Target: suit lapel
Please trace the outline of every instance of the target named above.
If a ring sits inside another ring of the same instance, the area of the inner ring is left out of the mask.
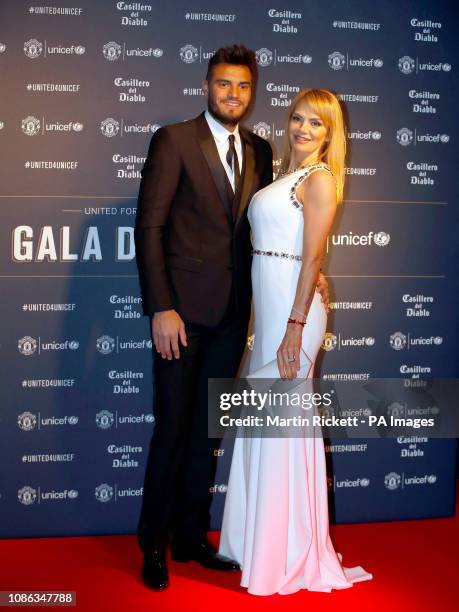
[[[231,203],[228,199],[228,191],[226,183],[226,174],[220,159],[213,135],[203,114],[197,117],[197,134],[200,147],[210,169],[221,203],[225,210],[229,222],[232,224],[232,216]]]
[[[253,146],[252,144],[245,134],[240,129],[240,133],[244,143],[244,164],[243,175],[241,179],[241,184],[238,192],[239,203],[236,223],[238,223],[242,217],[245,209],[247,207],[252,190],[255,166],[255,158]]]

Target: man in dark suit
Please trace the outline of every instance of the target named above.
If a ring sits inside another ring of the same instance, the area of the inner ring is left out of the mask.
[[[250,229],[246,213],[252,194],[272,182],[272,150],[267,142],[239,125],[249,107],[256,83],[257,71],[254,53],[240,45],[217,50],[211,59],[203,86],[208,102],[208,110],[192,120],[160,128],[153,136],[142,173],[135,232],[136,250],[144,312],[152,317],[152,334],[156,350],[154,355],[155,395],[154,409],[155,425],[147,463],[141,514],[137,531],[139,543],[144,553],[143,576],[145,584],[160,591],[168,585],[165,551],[168,535],[172,530],[171,559],[179,561],[195,560],[207,567],[220,570],[239,569],[233,561],[220,557],[207,540],[211,495],[208,490],[213,482],[215,464],[214,451],[216,441],[207,437],[207,378],[230,378],[235,376],[244,350],[251,305],[251,266]]]

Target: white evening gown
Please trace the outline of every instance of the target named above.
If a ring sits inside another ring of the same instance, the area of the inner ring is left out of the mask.
[[[327,481],[323,438],[237,438],[235,442],[223,519],[219,552],[237,561],[242,567],[241,585],[255,595],[288,594],[303,589],[328,592],[351,587],[354,582],[368,580],[373,577],[360,567],[346,568],[342,566],[330,539],[327,497]],[[274,359],[285,332],[286,324],[295,296],[301,261],[274,255],[253,254],[252,270],[254,321],[254,344],[248,372],[254,372]],[[250,203],[248,213],[254,250],[301,255],[303,238],[303,215],[301,206],[294,197],[297,185],[324,164],[316,164],[283,177],[255,194]],[[308,315],[302,342],[305,351],[314,363],[326,330],[326,311],[316,290]],[[313,377],[313,366],[308,375]]]

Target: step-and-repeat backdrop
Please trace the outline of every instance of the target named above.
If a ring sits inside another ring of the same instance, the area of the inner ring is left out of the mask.
[[[458,376],[453,350],[457,340],[453,251],[457,228],[457,80],[457,8],[443,0],[421,2],[380,0],[374,2],[237,0],[233,2],[76,0],[60,1],[21,0],[0,3],[0,264],[1,288],[0,537],[60,534],[130,533],[137,525],[148,444],[153,430],[151,348],[148,318],[142,317],[136,269],[133,230],[140,173],[152,133],[162,125],[196,116],[206,105],[201,86],[209,57],[218,46],[239,42],[256,50],[260,76],[255,108],[246,126],[272,143],[277,166],[284,143],[287,108],[301,87],[325,87],[336,91],[345,104],[349,120],[346,200],[327,243],[325,268],[332,291],[331,313],[317,375],[328,380],[366,380],[371,377],[407,378]],[[326,443],[333,520],[343,522],[450,516],[454,506],[455,441],[414,436],[380,440],[332,440]],[[220,458],[214,490],[213,527],[219,527],[231,452],[230,444],[214,451]]]

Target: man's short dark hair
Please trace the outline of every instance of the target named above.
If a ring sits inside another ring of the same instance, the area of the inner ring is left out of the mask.
[[[206,80],[210,81],[214,67],[219,64],[224,64],[243,65],[248,67],[251,73],[253,82],[256,83],[258,73],[255,53],[251,50],[242,45],[233,45],[218,49],[209,60]]]

